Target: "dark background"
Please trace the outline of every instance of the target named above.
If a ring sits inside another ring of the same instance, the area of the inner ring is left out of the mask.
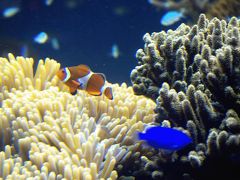
[[[60,62],[64,66],[71,66],[81,64],[87,64],[94,72],[101,72],[105,74],[109,82],[116,83],[120,83],[125,82],[130,85],[131,84],[129,75],[131,71],[137,64],[135,56],[137,49],[145,47],[142,39],[143,35],[147,32],[151,33],[175,27],[162,27],[160,23],[161,16],[164,12],[158,10],[147,2],[147,0],[55,0],[51,6],[46,6],[43,0],[17,0],[13,1],[5,0],[1,0],[0,7],[1,14],[10,4],[19,6],[21,11],[13,17],[5,18],[1,16],[0,21],[0,46],[1,56],[6,56],[7,52],[12,52],[16,56],[21,54],[21,49],[25,44],[28,48],[28,56],[34,57],[35,61],[41,58],[44,59],[47,57],[52,58]],[[33,41],[34,36],[42,31],[46,32],[50,38],[55,37],[59,40],[60,50],[53,49],[50,42],[43,44],[38,44]],[[111,48],[113,44],[117,44],[121,53],[118,59],[111,58]],[[75,7],[69,7],[70,2],[75,3]],[[123,13],[117,13],[117,9],[122,9]]]

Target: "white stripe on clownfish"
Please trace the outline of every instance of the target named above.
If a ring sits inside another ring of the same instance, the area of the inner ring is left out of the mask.
[[[82,77],[77,79],[77,81],[78,81],[80,85],[80,89],[85,90],[86,90],[88,82],[93,73],[91,70],[90,73],[85,76]]]
[[[102,94],[108,86],[107,87],[105,83],[104,87],[103,85],[100,91],[101,91]]]
[[[65,74],[66,72],[66,76],[63,81],[64,82],[65,82],[69,80],[71,76],[71,73],[69,69],[68,68],[64,68]]]

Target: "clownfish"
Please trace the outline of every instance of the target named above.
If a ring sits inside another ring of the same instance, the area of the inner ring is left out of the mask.
[[[85,90],[87,92],[91,95],[97,96],[101,96],[103,93],[108,99],[112,100],[113,98],[112,88],[107,84],[105,75],[101,73],[96,73],[92,72],[90,68],[86,65],[82,65],[67,67],[60,69],[56,74],[59,79],[67,85],[70,89],[70,93],[74,96],[77,92],[77,89]]]

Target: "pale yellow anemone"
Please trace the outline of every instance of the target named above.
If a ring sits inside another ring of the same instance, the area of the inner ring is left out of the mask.
[[[143,125],[154,121],[154,114],[153,110],[155,105],[152,101],[140,96],[135,96],[131,87],[127,87],[126,84],[119,85],[113,83],[114,100],[110,101],[102,96],[98,97],[90,96],[83,91],[78,91],[77,95],[73,96],[68,92],[68,88],[62,83],[58,79],[55,75],[60,68],[60,64],[53,60],[48,59],[39,61],[35,75],[33,68],[34,59],[30,58],[16,57],[9,53],[8,59],[4,58],[0,58],[0,146],[0,178],[9,179],[27,179],[25,178],[43,179],[117,179],[118,175],[114,168],[116,164],[126,160],[133,153],[139,148],[139,143],[132,141],[132,135],[138,130],[143,130]]]

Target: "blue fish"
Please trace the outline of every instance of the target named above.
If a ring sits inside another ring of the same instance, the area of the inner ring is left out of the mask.
[[[3,15],[5,18],[9,18],[12,17],[17,14],[20,10],[20,8],[15,6],[11,7],[10,7],[6,9],[3,11]]]
[[[41,32],[34,37],[34,41],[39,44],[44,44],[46,41],[47,43],[48,37],[47,33],[43,32]]]
[[[53,0],[45,0],[45,5],[48,6],[53,5],[51,4],[55,1]]]
[[[192,139],[187,135],[181,131],[179,130],[165,127],[157,126],[153,126],[151,127],[146,129],[146,131],[142,133],[143,132],[138,132],[138,139],[141,140],[145,141],[147,144],[155,148],[156,149],[161,149],[173,151],[179,150],[183,148],[192,142]]]
[[[168,11],[168,12],[164,14],[160,21],[161,24],[165,26],[169,26],[172,25],[177,22],[183,17],[183,13],[178,11]]]
[[[60,49],[60,45],[58,39],[56,38],[52,38],[51,40],[51,44],[54,50],[59,50]]]
[[[111,52],[111,56],[115,59],[119,58],[120,54],[119,48],[117,44],[113,44],[112,47]]]

